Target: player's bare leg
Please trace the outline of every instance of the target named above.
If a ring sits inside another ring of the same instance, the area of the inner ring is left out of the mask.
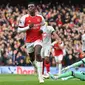
[[[37,70],[39,82],[42,83],[44,82],[42,74],[42,69],[43,63],[43,59],[42,59],[40,54],[42,46],[38,45],[36,45],[35,48],[35,54],[36,60]]]
[[[31,63],[34,67],[35,73],[37,73],[36,69],[37,71],[36,61],[34,56],[34,52],[30,53],[29,52],[30,60]]]

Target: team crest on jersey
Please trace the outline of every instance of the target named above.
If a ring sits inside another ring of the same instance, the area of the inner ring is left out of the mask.
[[[32,21],[28,20],[28,24],[29,23]]]

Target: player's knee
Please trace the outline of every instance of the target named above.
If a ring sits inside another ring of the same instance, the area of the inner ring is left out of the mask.
[[[41,56],[40,53],[36,53],[36,57],[40,58],[39,57]]]
[[[36,53],[36,60],[39,61],[43,61],[42,57],[41,57],[40,53]]]

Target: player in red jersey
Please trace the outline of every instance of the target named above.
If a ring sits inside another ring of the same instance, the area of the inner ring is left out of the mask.
[[[39,82],[42,83],[44,82],[42,75],[42,64],[43,66],[42,58],[40,54],[42,46],[42,33],[41,29],[45,26],[45,21],[43,17],[36,12],[36,7],[34,3],[30,3],[29,5],[28,3],[28,9],[29,13],[21,17],[18,29],[18,32],[26,31],[26,44],[27,52],[28,52],[30,56],[32,61],[34,61],[36,66],[37,66],[37,70]]]
[[[61,42],[61,38],[57,39],[59,40],[53,42],[52,44],[53,50],[53,56],[55,57],[56,65],[57,66],[58,65],[59,70],[58,75],[62,74],[61,73],[62,65],[62,61],[64,54],[63,50],[64,52],[64,45],[62,41]]]

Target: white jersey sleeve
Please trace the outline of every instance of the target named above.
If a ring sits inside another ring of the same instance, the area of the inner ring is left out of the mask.
[[[19,23],[19,27],[24,27],[25,25],[25,20],[28,15],[29,14],[22,16]]]
[[[28,15],[29,14],[22,16],[20,20],[19,25],[17,31],[18,33],[21,32],[25,31],[31,28],[28,27],[30,26],[25,26],[25,20]]]
[[[51,33],[54,31],[55,31],[53,27],[51,26],[47,26],[47,30]]]
[[[40,16],[42,19],[41,26],[44,26],[45,24],[45,20],[43,16],[41,15],[36,14],[38,15],[36,16]]]
[[[38,14],[36,15],[39,16],[42,18],[41,27],[40,29],[43,31],[44,31],[46,27],[45,22],[45,20],[43,16]]]

